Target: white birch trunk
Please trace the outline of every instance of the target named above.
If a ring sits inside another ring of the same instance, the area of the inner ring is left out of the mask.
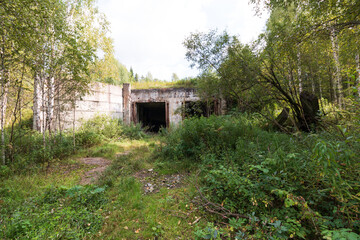
[[[341,69],[339,57],[339,48],[337,34],[334,28],[332,28],[331,31],[330,38],[331,38],[333,54],[336,70],[335,75],[335,79],[336,87],[335,87],[337,90],[338,103],[341,109],[343,106],[343,97],[344,99],[343,90],[341,76]]]
[[[52,126],[54,111],[54,93],[55,89],[54,84],[54,77],[50,77],[48,80],[47,89],[47,105],[46,124],[47,128],[49,131],[51,134]]]
[[[298,72],[297,70],[298,76],[299,88],[299,92],[300,94],[303,90],[303,85],[301,75],[302,75],[301,62],[301,56],[300,51],[297,51],[297,59],[298,63],[297,61]]]
[[[42,96],[41,89],[41,79],[38,73],[35,73],[34,82],[33,104],[33,130],[39,131],[41,132],[43,131],[41,121],[41,100]]]
[[[46,113],[45,108],[46,110],[46,104],[47,104],[45,100],[45,82],[43,78],[40,79],[42,79],[41,84],[41,113],[42,119],[41,119],[43,142],[43,146],[45,150],[46,148]]]
[[[4,78],[3,70],[2,72],[1,83],[1,93],[0,91],[1,97],[1,110],[0,108],[1,114],[0,124],[1,126],[1,140],[2,156],[2,162],[4,166],[6,164],[5,147],[5,123],[6,115],[7,99],[7,95],[9,82]]]
[[[2,35],[1,42],[2,47],[1,48],[0,54],[1,58],[0,81],[1,86],[0,93],[0,118],[1,138],[1,156],[3,165],[7,164],[6,163],[5,144],[5,120],[6,116],[7,98],[7,90],[9,82],[5,73],[5,35]],[[3,26],[1,23],[1,27]]]

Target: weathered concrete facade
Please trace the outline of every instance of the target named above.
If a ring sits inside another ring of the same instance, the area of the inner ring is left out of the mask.
[[[198,101],[199,97],[196,94],[194,89],[188,88],[168,88],[164,89],[147,89],[131,90],[131,121],[136,123],[139,122],[139,113],[137,108],[139,103],[165,103],[165,109],[166,127],[170,127],[170,124],[177,124],[182,121],[182,117],[179,110],[183,106],[185,102],[189,102]]]
[[[122,87],[100,83],[96,83],[91,86],[90,93],[85,95],[81,97],[75,101],[75,110],[72,103],[66,103],[66,109],[62,110],[61,119],[60,118],[62,124],[61,128],[64,129],[72,127],[74,122],[76,127],[84,120],[87,120],[93,117],[97,114],[105,114],[113,118],[122,119],[123,117],[123,102]]]
[[[118,119],[122,119],[127,125],[132,122],[137,123],[141,122],[143,125],[152,127],[154,125],[153,131],[157,131],[162,127],[168,127],[180,123],[183,119],[182,109],[190,102],[196,102],[200,100],[196,93],[195,89],[189,88],[175,88],[153,89],[131,89],[131,84],[123,84],[123,87],[99,83],[95,83],[92,87],[90,93],[75,101],[75,110],[73,105],[63,112],[59,122],[62,122],[62,129],[74,126],[79,126],[80,122],[91,118],[98,114],[105,114]],[[214,100],[212,113],[221,114],[225,106],[223,100]]]

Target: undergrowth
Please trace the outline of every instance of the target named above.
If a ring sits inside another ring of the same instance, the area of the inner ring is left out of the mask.
[[[360,218],[359,214],[360,206],[359,162],[360,150],[359,138],[348,133],[338,136],[333,133],[305,134],[290,135],[276,132],[270,132],[262,130],[242,116],[231,117],[227,116],[217,117],[213,116],[209,118],[196,118],[185,120],[181,126],[166,136],[165,146],[162,147],[162,158],[166,161],[176,164],[180,162],[190,162],[200,170],[199,180],[201,191],[209,201],[218,204],[233,213],[244,217],[236,219],[219,214],[218,218],[213,219],[215,223],[223,222],[223,217],[227,218],[227,225],[215,227],[212,225],[196,232],[198,237],[203,233],[203,239],[216,239],[221,236],[242,239],[285,239],[289,238],[308,239],[331,238],[340,233],[348,239],[356,239],[360,237]]]
[[[85,166],[73,159],[80,156],[103,157],[115,160],[117,152],[121,152],[130,147],[126,145],[140,140],[133,139],[147,139],[147,136],[138,125],[125,126],[120,122],[105,116],[99,115],[83,124],[74,134],[70,131],[51,135],[45,133],[45,147],[43,136],[39,133],[22,128],[16,130],[17,132],[24,131],[24,135],[16,140],[16,149],[13,149],[13,159],[6,165],[0,166],[0,239],[88,239],[96,235],[103,226],[106,215],[102,209],[109,204],[107,190],[108,186],[103,183],[101,187],[94,185],[78,186],[81,175],[90,166]]]
[[[112,119],[108,116],[104,115],[96,115],[95,117],[83,122],[79,128],[74,133],[70,130],[49,134],[47,131],[44,136],[40,133],[29,129],[23,126],[18,126],[15,131],[18,136],[14,140],[11,144],[7,142],[7,165],[0,166],[0,178],[8,176],[12,174],[17,174],[46,168],[49,164],[71,156],[81,150],[89,148],[107,142],[114,140],[122,140],[143,139],[147,137],[146,133],[142,130],[140,124],[125,125],[120,121],[116,119]],[[9,140],[9,136],[5,136],[5,140]],[[9,134],[9,129],[7,129],[6,134]]]
[[[118,121],[99,116],[85,123],[75,134],[76,151],[80,156],[93,157],[105,157],[113,162],[94,186],[76,186],[83,169],[78,164],[63,160],[74,154],[72,132],[53,137],[60,146],[50,145],[48,149],[53,149],[46,161],[35,157],[42,145],[42,135],[22,139],[25,148],[17,153],[18,164],[23,163],[25,169],[31,161],[36,166],[51,160],[52,166],[45,171],[18,171],[16,175],[8,171],[16,169],[16,163],[1,168],[0,199],[0,238],[7,239],[53,239],[201,239],[359,239],[360,225],[359,209],[360,175],[359,166],[360,146],[359,135],[353,130],[340,125],[332,132],[304,134],[297,133],[292,135],[262,130],[259,117],[251,115],[234,114],[230,116],[186,119],[179,127],[163,131],[157,136],[150,137],[144,134],[139,126],[124,126]],[[185,172],[187,180],[177,189],[160,188],[158,193],[146,195],[136,173],[154,171],[161,176]],[[69,163],[69,170],[60,166]],[[53,144],[49,137],[48,143]]]
[[[57,187],[52,186],[48,188],[39,195],[27,198],[22,204],[16,207],[13,211],[9,211],[9,208],[2,208],[1,213],[2,218],[1,225],[0,238],[5,239],[83,239],[88,235],[92,235],[100,229],[102,225],[103,219],[101,208],[107,201],[105,194],[105,188],[101,188],[94,186],[81,186],[67,187],[63,186]],[[9,190],[2,188],[2,198],[11,196]]]

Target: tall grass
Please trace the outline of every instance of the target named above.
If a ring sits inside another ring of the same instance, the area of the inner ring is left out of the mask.
[[[6,143],[7,149],[7,166],[0,166],[0,178],[5,177],[10,174],[24,172],[45,167],[50,163],[57,160],[63,159],[70,156],[76,152],[99,144],[105,141],[109,141],[113,139],[141,139],[147,136],[141,128],[140,124],[127,126],[117,119],[113,119],[105,115],[96,115],[96,116],[82,123],[80,127],[76,131],[74,135],[72,131],[66,131],[49,135],[48,131],[45,134],[45,142],[41,133],[20,126],[15,130],[20,137],[15,138],[12,144]],[[9,129],[6,130],[6,139],[9,140]]]

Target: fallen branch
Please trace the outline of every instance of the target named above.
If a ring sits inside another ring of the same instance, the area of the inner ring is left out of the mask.
[[[205,203],[201,203],[201,206],[204,207],[205,210],[211,213],[219,215],[223,218],[225,219],[229,219],[230,217],[243,218],[249,219],[249,217],[245,215],[241,214],[234,213],[230,211],[221,205],[210,201],[204,196],[200,189],[198,185],[197,177],[196,176],[195,185],[200,197]]]

